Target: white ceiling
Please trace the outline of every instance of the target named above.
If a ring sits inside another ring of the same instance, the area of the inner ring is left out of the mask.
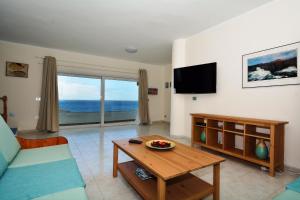
[[[185,37],[197,33],[201,31],[261,5],[271,0],[0,0],[0,40],[5,40],[53,48],[68,50],[85,53],[148,63],[155,64],[164,64],[171,63],[171,51],[172,41],[178,38]],[[128,46],[134,46],[138,48],[138,53],[134,54],[128,54],[123,50]]]

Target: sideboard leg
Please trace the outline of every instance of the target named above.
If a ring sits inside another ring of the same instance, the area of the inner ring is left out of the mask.
[[[270,160],[269,175],[274,177],[275,175],[275,148],[274,150],[275,146],[275,134],[276,134],[275,130],[275,126],[273,124],[271,127],[270,133],[271,131],[270,136],[270,155],[269,153]]]

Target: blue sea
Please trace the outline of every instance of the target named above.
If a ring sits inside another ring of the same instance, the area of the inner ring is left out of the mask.
[[[59,108],[61,111],[70,112],[100,112],[101,106],[101,105],[100,101],[96,100],[60,100],[59,103]],[[132,111],[136,111],[138,108],[138,102],[136,101],[122,101],[110,100],[106,100],[104,103],[104,108],[105,112],[120,112],[125,111],[127,112]]]

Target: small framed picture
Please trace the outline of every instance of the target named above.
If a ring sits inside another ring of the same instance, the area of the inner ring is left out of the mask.
[[[28,64],[12,62],[7,61],[6,64],[6,76],[18,77],[27,78],[28,78],[28,70],[29,66]]]
[[[158,93],[158,89],[156,88],[148,88],[148,94],[151,95],[157,95]]]
[[[248,54],[242,56],[243,63],[242,86],[244,88],[267,87],[274,86],[291,85],[295,85],[300,84],[300,72],[299,61],[300,41],[295,43],[289,44],[260,51]]]

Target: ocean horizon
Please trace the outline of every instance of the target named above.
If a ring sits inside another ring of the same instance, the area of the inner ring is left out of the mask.
[[[77,113],[84,112],[88,113],[91,112],[100,112],[101,108],[101,100],[59,100],[59,108],[60,112],[79,112]],[[138,101],[134,101],[114,100],[105,100],[104,104],[104,108],[105,112],[128,112],[137,111],[138,109]]]

